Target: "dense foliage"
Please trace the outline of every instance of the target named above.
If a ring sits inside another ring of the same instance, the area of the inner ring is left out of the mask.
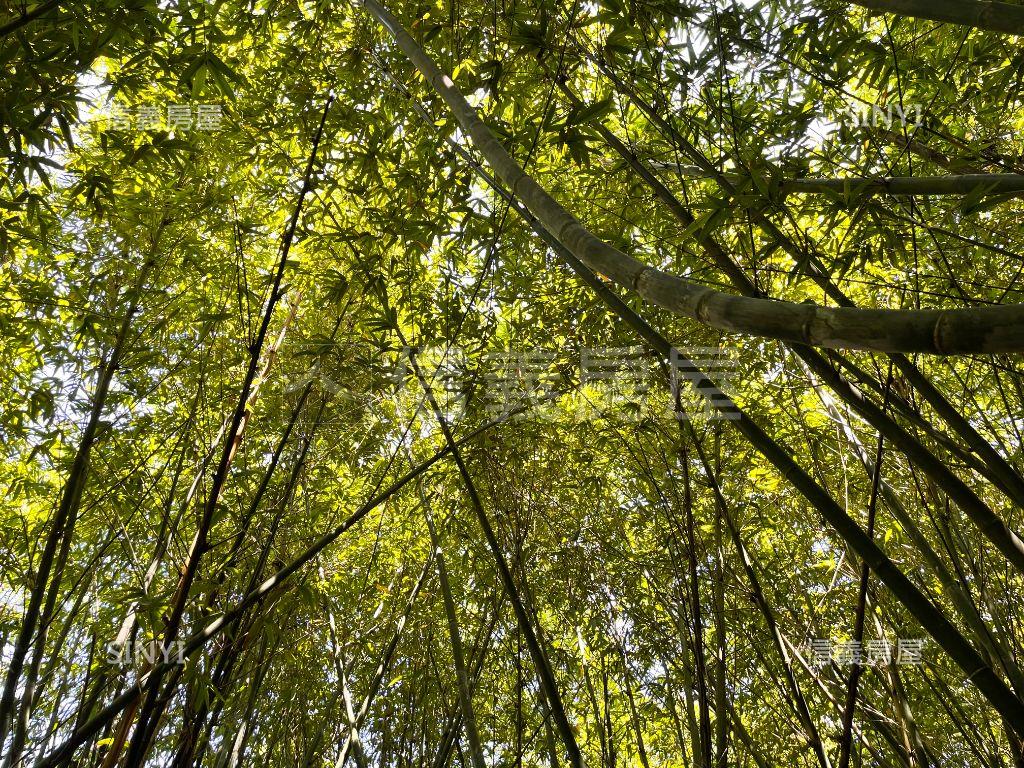
[[[919,355],[811,347],[722,329],[659,308],[587,269],[493,177],[481,149],[368,4],[315,0],[9,0],[0,16],[0,555],[0,641],[6,681],[0,706],[2,766],[563,766],[1024,766],[1024,547],[1014,532],[1024,528],[1024,381],[1019,354]],[[900,2],[900,16],[831,0],[392,1],[387,9],[478,111],[488,129],[530,176],[604,242],[650,266],[727,293],[834,307],[970,309],[1024,303],[1020,192],[1024,187],[1024,40],[978,17],[977,27],[933,20],[950,2]],[[686,359],[705,371],[728,397],[712,391]]]

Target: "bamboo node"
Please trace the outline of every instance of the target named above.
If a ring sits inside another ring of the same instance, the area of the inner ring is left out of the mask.
[[[701,296],[699,297],[695,307],[695,318],[703,321],[706,319],[705,308],[706,303],[717,293],[712,289],[705,289]]]
[[[636,273],[631,282],[631,286],[634,291],[639,293],[640,289],[639,284],[646,273],[654,268],[646,264]]]
[[[943,355],[947,354],[945,347],[942,340],[943,336],[943,323],[949,314],[948,310],[940,313],[933,327],[932,340],[934,350],[939,354]]]
[[[818,309],[817,305],[808,305],[808,318],[801,324],[801,335],[804,342],[809,345],[813,345],[813,333],[812,326],[817,319]]]

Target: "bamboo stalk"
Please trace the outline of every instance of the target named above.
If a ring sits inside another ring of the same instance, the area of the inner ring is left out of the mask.
[[[821,768],[829,768],[830,763],[819,732],[793,670],[792,662],[773,612],[766,598],[749,552],[746,547],[715,473],[712,469],[699,436],[691,423],[687,423],[688,435],[693,442],[700,462],[711,489],[720,518],[724,521],[750,587],[753,600],[761,612],[773,641],[774,648],[782,664],[790,699],[789,703],[803,726],[808,744],[814,753]]]
[[[700,599],[700,578],[697,565],[698,556],[694,532],[693,497],[691,480],[689,468],[690,462],[685,439],[679,442],[679,455],[683,484],[683,502],[687,551],[687,566],[689,578],[689,604],[694,636],[694,654],[696,679],[699,708],[699,725],[701,756],[700,765],[704,768],[712,768],[713,762],[709,696],[702,609]],[[679,387],[675,387],[675,405],[677,412],[682,410]]]
[[[986,30],[1017,35],[1024,35],[1024,6],[992,1],[970,0],[850,0],[855,4],[872,10],[925,19],[963,25]]]
[[[823,177],[810,177],[777,180],[774,185],[781,194],[804,194],[823,193],[856,196],[885,194],[896,195],[944,195],[999,194],[1024,192],[1024,174],[1006,173],[979,173],[911,176],[881,176],[829,178]],[[686,178],[704,179],[713,177],[696,166],[648,160],[651,169],[668,171]],[[736,173],[723,173],[734,184],[739,184],[745,177]]]
[[[467,739],[469,743],[470,755],[474,768],[485,768],[485,763],[472,702],[471,682],[465,661],[455,602],[450,585],[444,555],[427,500],[422,488],[422,484],[418,482],[418,488],[423,504],[432,547],[434,549],[439,581],[445,610],[456,673],[459,697]]]
[[[450,449],[496,565],[503,588],[513,607],[519,626],[522,631],[536,669],[545,696],[566,751],[569,764],[575,768],[583,768],[584,761],[559,693],[553,671],[538,638],[538,631],[534,629],[505,557],[501,549],[473,481],[449,426],[414,356],[410,355],[410,363],[423,390],[426,399],[440,427],[446,443]],[[395,330],[404,347],[410,346],[397,326]]]
[[[838,761],[838,768],[849,768],[853,743],[853,725],[857,702],[859,681],[863,670],[860,661],[855,661],[848,677],[846,698],[842,718],[842,735],[840,741],[840,755]],[[884,438],[879,434],[873,465],[870,496],[868,506],[868,536],[874,538],[878,497],[884,457]],[[861,567],[853,637],[858,644],[863,641],[870,571],[865,563]],[[890,365],[886,388],[890,387],[892,380],[892,368]]]
[[[290,251],[305,198],[313,183],[312,174],[327,116],[334,99],[332,93],[326,100],[308,158],[298,199],[283,235],[273,279],[263,311],[259,330],[249,349],[249,359],[238,398],[217,467],[212,478],[208,497],[174,595],[162,639],[165,648],[177,639],[192,585],[197,576],[200,562],[209,547],[208,536],[250,413],[249,406],[251,394],[261,386],[260,364],[276,308],[285,291],[282,287]],[[138,722],[129,745],[126,759],[129,764],[143,760],[158,727],[162,711],[158,698],[160,673],[149,678],[144,702],[139,711]],[[269,366],[274,353],[272,340],[270,353]]]
[[[663,308],[718,329],[830,348],[853,348],[887,352],[920,352],[945,355],[990,352],[1024,351],[1024,305],[997,305],[969,309],[897,310],[823,306],[734,296],[697,284],[646,265],[597,238],[522,169],[498,141],[454,85],[392,15],[376,0],[364,0],[363,6],[389,32],[401,50],[447,104],[455,118],[505,186],[516,195],[553,236],[590,269]]]
[[[825,193],[861,196],[879,194],[904,195],[951,195],[1016,193],[1024,191],[1024,175],[1008,173],[977,174],[849,178],[804,178],[781,181],[779,185],[782,193]]]

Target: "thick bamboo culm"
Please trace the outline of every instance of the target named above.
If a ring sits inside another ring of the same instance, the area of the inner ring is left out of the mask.
[[[735,296],[700,285],[640,262],[596,237],[521,168],[489,130],[455,86],[382,6],[372,0],[363,3],[390,31],[401,49],[448,105],[457,120],[500,179],[562,244],[589,268],[656,305],[722,330],[834,349],[849,348],[885,352],[922,353],[949,355],[1024,351],[1024,305],[1002,305],[963,309],[900,310],[836,307]]]
[[[1024,34],[1024,6],[1016,5],[1000,2],[984,2],[976,0],[851,0],[855,4],[873,10],[929,20],[959,24],[985,30],[1018,35]]]

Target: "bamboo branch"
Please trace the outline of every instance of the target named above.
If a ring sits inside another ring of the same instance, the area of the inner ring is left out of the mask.
[[[48,2],[44,2],[6,24],[0,27],[0,38],[12,33],[25,26],[45,14],[57,8],[60,4],[61,0],[48,0]]]

